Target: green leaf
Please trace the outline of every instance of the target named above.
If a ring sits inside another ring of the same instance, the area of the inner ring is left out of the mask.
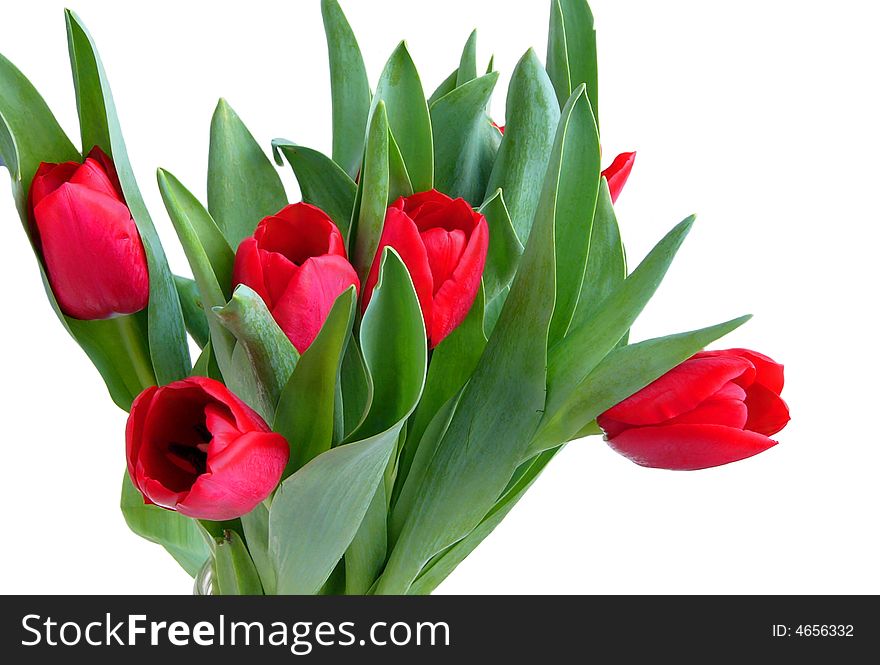
[[[547,179],[552,180],[555,191],[554,211],[556,234],[557,289],[556,304],[550,335],[550,345],[554,344],[567,334],[579,297],[589,251],[590,237],[597,200],[601,173],[600,152],[598,131],[587,98],[583,93],[583,86],[572,96],[577,99],[568,122],[559,171],[548,169]]]
[[[463,539],[449,548],[427,565],[407,593],[413,595],[429,594],[484,540],[505,517],[519,500],[531,486],[560,448],[546,452],[528,466],[524,472],[505,492],[476,528]]]
[[[210,332],[213,353],[220,370],[227,382],[233,378],[234,374],[232,356],[235,345],[235,339],[221,323],[213,309],[226,305],[226,296],[218,281],[210,261],[201,242],[197,229],[208,227],[211,217],[194,196],[169,172],[159,169],[157,175],[160,192],[173,225],[182,245],[200,293]]]
[[[237,249],[242,240],[252,235],[257,225],[263,218],[274,214],[287,205],[287,199],[283,185],[276,169],[240,118],[224,99],[220,99],[211,121],[208,176],[208,210],[233,250]]]
[[[249,513],[240,518],[248,550],[258,573],[263,591],[267,595],[274,595],[276,583],[275,572],[268,551],[269,527],[269,511],[265,502],[261,502]]]
[[[358,427],[365,417],[372,400],[372,386],[360,351],[356,340],[351,340],[346,349],[343,360],[340,379],[340,388],[343,398],[343,435],[341,439],[345,438]]]
[[[393,423],[404,420],[414,408],[422,393],[427,365],[427,353],[425,331],[421,310],[408,271],[397,253],[390,247],[383,251],[380,278],[361,323],[360,345],[373,390],[371,404],[366,416],[350,438],[365,438],[387,429]]]
[[[146,255],[150,279],[150,296],[147,314],[150,353],[156,378],[161,385],[186,377],[191,368],[183,316],[172,275],[162,246],[140,193],[127,154],[108,81],[93,41],[78,17],[71,11],[65,10],[69,46],[82,134],[84,151],[88,152],[94,145],[101,147],[113,159],[127,204],[139,231]]]
[[[430,109],[437,101],[457,88],[458,69],[456,69],[442,82],[428,100],[428,105]]]
[[[357,189],[355,182],[334,162],[318,151],[303,147],[282,139],[274,139],[272,144],[278,163],[281,164],[281,154],[288,160],[298,181],[304,202],[318,207],[330,217],[342,233],[344,238],[348,241],[352,215]]]
[[[571,327],[576,328],[582,326],[593,317],[598,307],[626,278],[627,274],[625,253],[607,181],[602,177],[590,240],[590,247],[584,279]]]
[[[245,351],[257,381],[256,402],[262,406],[257,409],[267,420],[271,421],[283,389],[287,384],[299,359],[299,353],[272,317],[261,297],[249,287],[242,284],[237,287],[229,303],[222,307],[215,307],[214,312],[226,328],[233,334]]]
[[[389,131],[389,194],[388,198],[389,202],[393,202],[402,197],[407,197],[414,194],[414,190],[405,164],[398,145],[392,133]]]
[[[598,71],[596,37],[593,14],[586,0],[558,0],[563,14],[570,76],[572,89],[584,83],[587,88],[587,95],[598,126],[599,122],[598,87]]]
[[[353,180],[360,169],[364,150],[364,141],[371,104],[371,92],[362,56],[355,35],[336,0],[322,0],[321,6],[329,54],[332,97],[333,131],[333,159]]]
[[[360,182],[358,195],[360,203],[350,241],[352,262],[358,273],[361,285],[365,283],[378,248],[389,200],[389,127],[384,103],[380,100],[371,120],[364,162],[364,168]]]
[[[387,553],[386,498],[384,484],[380,482],[362,522],[344,556],[345,570],[345,595],[366,595],[381,571]]]
[[[572,84],[566,32],[562,7],[559,0],[551,0],[551,6],[550,23],[548,41],[547,64],[546,68],[555,90],[559,106],[563,107],[575,88]]]
[[[545,402],[548,336],[555,302],[556,284],[556,259],[554,235],[555,188],[548,186],[542,195],[534,226],[499,320],[485,350],[463,394],[459,405],[431,460],[423,482],[376,588],[376,594],[405,594],[426,563],[437,554],[466,536],[478,526],[512,478],[539,422]],[[566,126],[578,99],[572,98],[563,113],[550,164],[557,165],[562,162]]]
[[[486,299],[491,300],[498,296],[504,288],[508,286],[514,277],[523,249],[512,224],[505,202],[502,191],[498,190],[479,210],[486,217],[489,228],[489,247],[483,277]]]
[[[214,575],[214,595],[263,595],[263,590],[258,572],[243,540],[235,531],[226,530],[222,538],[217,539],[215,550]]]
[[[331,448],[334,430],[334,409],[336,398],[336,385],[354,319],[357,296],[353,286],[338,297],[318,335],[302,356],[282,391],[276,411],[273,429],[284,436],[291,444],[291,454],[285,476],[297,470],[317,456]]]
[[[217,380],[222,380],[222,376],[211,348],[210,339],[207,344],[203,347],[202,351],[193,368],[192,373],[193,376],[200,376],[210,378]]]
[[[401,42],[386,65],[378,83],[373,103],[374,109],[380,100],[385,103],[389,125],[398,145],[414,190],[418,192],[430,190],[434,182],[433,141],[431,118],[419,76],[405,43]]]
[[[195,281],[187,278],[175,275],[174,279],[183,312],[186,328],[190,335],[200,348],[204,348],[208,342],[210,334],[204,309],[201,302],[201,298]]]
[[[174,511],[167,510],[151,504],[145,504],[142,496],[134,486],[126,472],[123,480],[120,506],[127,525],[136,534],[149,541],[163,546],[188,574],[194,577],[212,554],[199,529],[196,521]]]
[[[477,32],[475,29],[470,35],[467,41],[462,54],[456,77],[456,87],[460,87],[470,81],[477,78]]]
[[[398,462],[398,480],[392,498],[392,504],[396,503],[406,480],[409,485],[410,495],[414,494],[413,485],[417,489],[421,480],[409,481],[408,474],[423,440],[423,436],[438,411],[453,397],[460,392],[476,368],[487,342],[483,329],[484,305],[484,292],[482,288],[478,293],[473,306],[462,324],[457,328],[433,350],[427,376],[424,392],[414,416]],[[408,504],[396,510],[394,519],[401,524],[409,508]]]
[[[431,108],[435,149],[435,188],[453,197],[460,197],[474,205],[480,205],[485,194],[501,138],[500,133],[492,127],[487,108],[498,77],[496,72],[473,80],[458,88],[436,101]]]
[[[554,413],[598,364],[617,344],[631,326],[655,292],[666,273],[675,255],[691,228],[695,219],[692,215],[678,225],[663,238],[638,267],[598,308],[592,318],[585,324],[573,330],[551,350],[549,359],[547,413]]]
[[[749,315],[722,324],[694,331],[646,341],[636,344],[621,347],[609,353],[572,393],[566,401],[552,412],[548,411],[534,440],[530,446],[527,457],[569,440],[602,413],[637,392],[701,350],[707,345],[739,327],[749,320]]]
[[[560,116],[559,107],[550,80],[535,53],[530,49],[519,62],[513,74],[508,92],[505,131],[486,191],[487,198],[499,189],[503,191],[513,227],[521,242],[525,242],[529,234],[549,161]]]

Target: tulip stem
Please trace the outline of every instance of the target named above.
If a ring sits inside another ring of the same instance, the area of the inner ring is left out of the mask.
[[[127,315],[114,318],[126,353],[130,360],[141,389],[156,385],[156,381],[148,348],[144,335],[136,319],[136,315]]]

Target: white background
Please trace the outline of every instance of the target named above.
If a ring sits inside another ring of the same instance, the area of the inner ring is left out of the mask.
[[[743,463],[692,474],[645,470],[616,455],[596,437],[572,444],[560,455],[503,524],[439,589],[449,593],[880,593],[877,508],[880,449],[874,421],[878,411],[876,335],[878,126],[876,10],[871,3],[744,0],[735,4],[701,0],[593,0],[600,46],[601,114],[606,162],[622,150],[638,149],[637,167],[617,207],[633,264],[671,226],[695,210],[701,217],[663,286],[635,328],[636,339],[700,327],[751,311],[756,319],[720,344],[756,348],[785,363],[792,420],[775,449]],[[58,323],[45,298],[7,186],[0,188],[1,373],[0,379],[0,498],[3,508],[2,593],[189,593],[190,580],[163,551],[128,532],[117,506],[124,456],[124,414],[112,405],[96,372]],[[79,0],[72,4],[96,37],[111,80],[132,160],[176,272],[188,271],[156,190],[154,169],[166,166],[204,199],[209,119],[219,95],[227,98],[265,147],[278,135],[330,152],[330,106],[326,53],[318,2],[103,2]],[[481,61],[494,54],[502,76],[493,110],[501,122],[508,75],[528,46],[545,53],[548,2],[487,0],[341,0],[359,39],[373,83],[398,40],[406,37],[429,93],[454,67],[471,28],[479,27]],[[0,50],[31,77],[72,137],[78,136],[61,1],[6,4],[0,16]],[[297,200],[293,177],[284,172],[292,200]]]

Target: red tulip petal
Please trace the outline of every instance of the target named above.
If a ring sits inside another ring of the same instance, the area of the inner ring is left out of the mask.
[[[434,284],[435,293],[444,282],[451,278],[453,273],[458,265],[467,244],[467,237],[464,231],[457,229],[453,231],[449,231],[436,227],[420,233],[426,250]]]
[[[105,153],[99,147],[95,146],[88,154],[87,159],[97,162],[112,184],[115,190],[117,198],[121,201],[125,201],[124,193],[113,160]]]
[[[236,253],[233,270],[233,288],[240,284],[244,284],[260,295],[267,307],[271,309],[273,302],[269,294],[265,279],[260,252],[255,239],[251,237],[243,240],[239,246]]]
[[[444,203],[429,202],[422,205],[415,210],[407,212],[418,228],[422,233],[436,227],[449,231],[461,230],[469,237],[482,215],[475,212],[468,202],[460,198]]]
[[[68,162],[59,164],[41,163],[33,179],[29,195],[30,199],[30,206],[31,210],[43,199],[69,180],[80,166],[80,165],[74,162]]]
[[[180,501],[187,495],[187,491],[182,491],[176,492],[167,488],[160,481],[147,477],[142,480],[142,491],[145,496],[149,498],[150,503],[172,510],[176,510]]]
[[[83,186],[66,183],[39,202],[34,210],[34,216],[51,285],[63,311],[70,316],[81,319],[102,319],[118,314],[128,314],[145,309],[149,295],[149,280],[144,252],[137,229],[126,206],[116,199]]]
[[[488,250],[489,238],[488,225],[485,217],[481,216],[451,277],[442,283],[434,298],[433,305],[433,315],[429,338],[431,348],[435,347],[463,322],[470,310],[479,290]]]
[[[629,429],[608,442],[612,449],[641,466],[674,470],[698,470],[723,465],[751,457],[768,449],[778,443],[761,434],[718,425],[703,425],[682,424]]]
[[[252,432],[241,436],[217,455],[211,455],[211,470],[198,478],[188,493],[176,506],[180,513],[194,518],[221,521],[233,519],[249,512],[270,495],[277,485],[286,466],[289,455],[289,446],[283,436],[274,433]]]
[[[777,395],[782,392],[784,385],[784,366],[774,361],[770,358],[760,353],[746,349],[732,349],[729,352],[745,358],[752,362],[758,372],[755,381]]]
[[[270,309],[283,298],[289,285],[301,268],[280,253],[268,252],[261,249],[258,250],[260,263],[263,271],[263,278],[266,284],[269,300],[265,302]]]
[[[304,203],[298,203],[287,206],[276,214],[263,220],[259,225],[254,237],[263,251],[280,253],[296,265],[301,265],[310,258],[330,254],[335,254],[345,257],[344,242],[338,229],[326,213],[314,206]]]
[[[748,410],[742,399],[711,399],[702,403],[694,409],[666,422],[665,425],[680,424],[694,424],[721,425],[738,429],[743,429],[747,421],[748,415]]]
[[[72,184],[81,185],[115,199],[122,201],[122,200],[115,186],[107,174],[96,160],[89,158],[75,171],[69,181]]]
[[[193,376],[178,382],[173,385],[180,385],[184,384],[197,387],[209,397],[215,400],[231,413],[235,420],[235,427],[242,432],[251,431],[271,431],[261,416],[224,385],[218,381],[205,377]],[[210,427],[208,429],[213,433]]]
[[[432,314],[433,288],[433,280],[426,250],[415,223],[399,208],[392,206],[387,212],[379,245],[364,290],[362,309],[366,311],[374,289],[378,280],[381,261],[384,248],[389,246],[396,250],[407,268],[412,279],[429,335]]]
[[[399,199],[393,206],[403,210],[411,218],[425,214],[431,211],[441,210],[453,202],[452,198],[436,190],[430,190],[425,192],[417,193],[409,197]]]
[[[304,352],[316,337],[334,304],[337,298],[352,285],[359,286],[357,274],[347,260],[341,257],[328,255],[309,259],[298,270],[284,294],[275,304],[272,310],[272,315],[300,353]]]
[[[602,175],[607,179],[609,188],[613,202],[616,202],[631,173],[636,155],[635,151],[618,155],[609,167],[603,171]]]
[[[214,404],[210,404],[205,407],[205,425],[212,438],[208,448],[209,454],[217,454],[233,443],[243,433],[238,427],[234,418],[227,407]],[[209,469],[212,461],[210,455],[206,463]]]
[[[745,402],[748,412],[748,419],[744,427],[751,431],[768,436],[775,434],[784,428],[790,420],[788,405],[774,392],[760,384],[756,383],[749,388]]]
[[[643,389],[606,412],[598,420],[599,425],[605,430],[605,418],[633,425],[651,425],[661,423],[691,410],[714,395],[727,384],[752,368],[751,363],[744,359],[733,357],[690,358]]]

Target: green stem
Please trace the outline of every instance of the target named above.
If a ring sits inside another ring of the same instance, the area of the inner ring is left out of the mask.
[[[145,339],[139,327],[134,315],[116,317],[115,320],[125,352],[132,364],[139,383],[143,389],[156,385],[156,379]]]

